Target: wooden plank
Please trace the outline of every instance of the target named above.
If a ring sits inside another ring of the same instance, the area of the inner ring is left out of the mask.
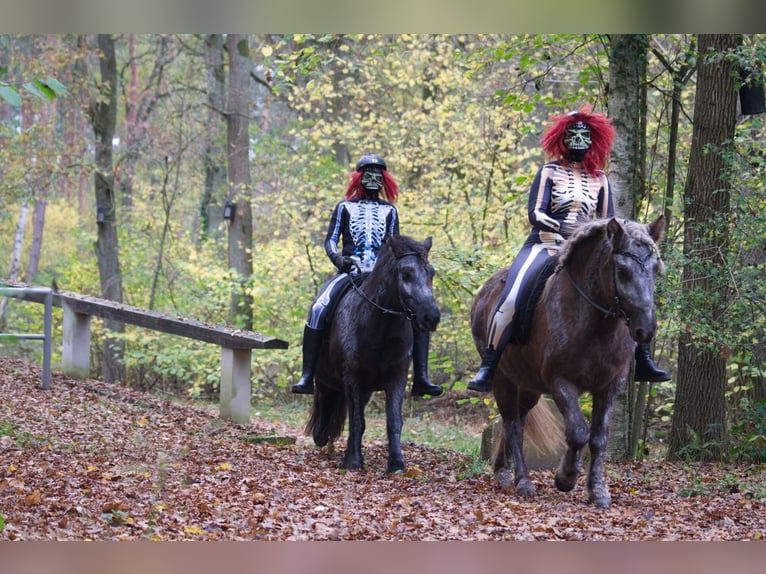
[[[288,349],[288,342],[255,332],[206,323],[196,320],[148,310],[100,298],[60,290],[53,293],[53,305],[61,308],[63,300],[74,313],[118,321],[149,329],[203,341],[232,349]],[[40,303],[44,303],[44,294],[38,288],[29,288],[26,292],[14,294],[16,298]],[[28,286],[7,282],[8,285],[16,288]]]
[[[205,323],[199,321],[152,311],[103,299],[59,292],[59,296],[75,313],[119,321],[144,328],[207,342],[231,349],[287,349],[287,342],[250,331]]]
[[[287,342],[251,331],[210,324],[196,320],[147,310],[103,299],[59,291],[60,300],[65,302],[73,312],[129,323],[141,327],[208,342],[232,349],[284,349],[288,347]]]

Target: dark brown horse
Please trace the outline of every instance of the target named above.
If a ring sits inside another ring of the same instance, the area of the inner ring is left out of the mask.
[[[529,477],[522,449],[524,427],[527,415],[542,394],[551,395],[563,417],[567,447],[555,477],[555,484],[560,491],[573,490],[580,471],[581,450],[588,443],[591,454],[587,482],[590,503],[603,507],[610,506],[611,497],[603,476],[610,412],[615,398],[624,386],[636,344],[649,342],[655,334],[654,288],[656,276],[665,270],[656,246],[664,232],[664,216],[648,225],[611,218],[584,223],[566,242],[560,253],[554,273],[547,281],[535,310],[529,340],[525,345],[506,345],[493,381],[493,391],[503,422],[503,438],[496,452],[493,466],[497,482],[505,489],[510,486],[510,461],[514,466],[514,487],[519,495],[532,495],[535,489]],[[486,349],[487,324],[503,291],[507,268],[494,274],[476,295],[471,313],[472,332],[477,349]],[[580,408],[579,397],[584,391],[592,394],[593,406],[590,428]]]
[[[306,430],[319,447],[331,443],[341,435],[348,412],[349,431],[343,467],[352,470],[363,469],[362,438],[365,428],[364,409],[374,391],[385,391],[386,403],[389,472],[404,470],[404,465],[401,447],[402,407],[412,351],[413,329],[434,331],[440,320],[440,312],[433,294],[432,283],[435,271],[427,259],[432,243],[430,236],[422,243],[405,236],[390,236],[381,248],[374,269],[361,283],[357,280],[340,302],[317,364],[313,408]]]

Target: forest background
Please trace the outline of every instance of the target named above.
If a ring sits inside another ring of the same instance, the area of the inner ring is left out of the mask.
[[[288,351],[256,353],[253,362],[255,400],[290,400],[289,387],[300,377],[300,339],[308,307],[319,286],[334,272],[322,246],[329,214],[345,190],[348,174],[360,154],[382,154],[401,187],[399,207],[402,234],[434,238],[435,291],[444,315],[431,343],[430,377],[450,390],[462,390],[479,363],[467,322],[473,294],[495,270],[509,263],[527,235],[526,201],[530,183],[543,159],[538,140],[550,116],[590,105],[622,121],[634,112],[635,122],[618,126],[618,141],[609,171],[618,193],[618,214],[647,222],[663,212],[668,218],[667,237],[661,248],[669,273],[657,286],[658,333],[654,358],[674,373],[670,383],[629,386],[627,421],[673,420],[677,457],[762,459],[766,457],[764,339],[763,116],[737,113],[724,144],[693,151],[694,120],[715,114],[715,103],[697,107],[700,65],[720,68],[727,83],[725,112],[731,110],[743,81],[757,87],[764,57],[764,36],[610,35],[137,35],[72,35],[0,36],[0,88],[28,87],[21,102],[0,101],[0,198],[0,249],[9,256],[8,279],[117,299],[136,306],[248,328],[289,341]],[[93,336],[95,372],[140,389],[209,398],[216,396],[220,361],[217,349],[185,339],[107,324]],[[694,153],[700,166],[722,164],[710,211],[694,212]],[[42,308],[5,301],[1,320],[16,331],[42,329]],[[644,73],[631,81],[614,74],[627,42]],[[634,87],[636,102],[615,110],[615,93]],[[4,352],[38,354],[39,345],[2,343]],[[676,406],[680,390],[696,407],[679,418]],[[234,134],[244,135],[244,154],[233,157]],[[45,90],[60,84],[67,90],[48,102]],[[689,279],[690,269],[708,279],[703,285]],[[640,433],[631,422],[634,447]],[[235,219],[223,219],[227,204]]]

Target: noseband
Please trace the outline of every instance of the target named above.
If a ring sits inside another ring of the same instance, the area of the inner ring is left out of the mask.
[[[612,306],[607,309],[592,300],[584,290],[576,283],[569,270],[568,266],[563,266],[570,281],[578,293],[593,307],[604,314],[604,318],[621,318],[625,321],[626,325],[630,325],[630,319],[624,311],[618,292],[617,287],[616,271],[614,263],[612,261],[612,275],[614,298]],[[635,261],[640,267],[643,272],[646,272],[646,263],[654,254],[650,252],[642,261],[637,254],[625,251],[617,251],[612,255],[621,255],[629,258]]]
[[[410,309],[400,300],[401,306],[404,310],[396,310],[387,308],[380,305],[367,296],[364,292],[363,293],[355,281],[353,275],[349,274],[349,278],[354,289],[362,298],[382,312],[383,314],[387,314],[399,316],[404,316],[407,320],[412,321],[416,314]],[[411,252],[406,252],[396,257],[397,261],[408,256],[419,256],[418,252],[410,251]]]

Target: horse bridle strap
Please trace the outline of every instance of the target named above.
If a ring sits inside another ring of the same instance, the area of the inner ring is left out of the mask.
[[[414,312],[403,305],[401,306],[406,310],[402,311],[387,308],[380,305],[367,296],[358,286],[354,279],[353,275],[349,274],[350,281],[355,291],[364,299],[379,310],[384,314],[389,314],[399,316],[403,316],[408,320],[413,320],[415,316]],[[406,252],[396,257],[397,260],[401,259],[407,256],[420,256],[417,252],[412,251],[410,252]]]
[[[592,300],[584,290],[576,283],[569,270],[568,266],[564,265],[564,269],[570,281],[578,293],[592,306],[604,314],[605,318],[617,318],[621,317],[627,321],[628,319],[621,307],[619,296],[615,294],[614,301],[613,308],[607,309]],[[616,306],[619,311],[613,311]],[[616,294],[616,279],[615,281],[615,292]]]

